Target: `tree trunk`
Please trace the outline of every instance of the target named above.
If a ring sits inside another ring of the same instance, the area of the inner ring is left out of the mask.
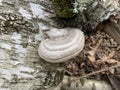
[[[70,5],[72,5],[72,7],[68,7],[67,9],[72,12],[71,15],[73,12],[73,16],[76,15],[76,17],[72,18],[74,17],[68,19],[64,18],[65,19],[60,19],[58,24],[62,26],[63,27],[75,27],[79,28],[86,33],[93,32],[98,25],[102,22],[107,20],[111,17],[115,16],[119,13],[120,9],[120,5],[119,0],[70,0],[70,3],[74,3]],[[104,28],[104,32],[105,32],[114,38],[117,42],[118,43],[120,44],[120,29],[117,24],[113,25],[112,23],[113,28],[112,26],[113,29],[109,30],[108,31],[108,26],[106,29],[106,26],[101,26]],[[63,1],[55,0],[51,0],[54,2],[52,3],[56,3],[58,4],[54,4],[55,8],[55,12],[57,10],[56,14],[58,15],[58,12],[61,12],[65,10],[67,8],[65,7],[64,6],[68,6],[69,2],[64,2],[64,5],[63,7],[62,5],[58,5],[59,3]],[[70,16],[66,14],[61,13],[63,14],[61,15],[65,15],[64,16],[65,17]],[[59,15],[60,18],[62,18],[64,17],[62,16]],[[109,20],[108,23],[110,24]],[[56,8],[57,6],[59,7],[57,8]],[[115,21],[114,19],[113,21]],[[114,29],[114,31],[112,30]],[[114,32],[114,34],[112,33]],[[120,17],[119,18],[120,20]]]
[[[61,12],[62,14],[62,10],[63,12],[66,8],[66,7],[63,6],[66,6],[68,6],[69,3],[73,6],[69,7],[71,6],[68,7],[69,11],[71,11],[71,15],[73,12],[73,17],[76,12],[80,18],[79,17],[79,21],[81,21],[80,25],[81,24],[83,25],[82,28],[84,25],[84,29],[87,26],[91,27],[93,29],[101,22],[108,19],[110,17],[108,16],[115,15],[116,15],[120,9],[120,7],[119,0],[96,0],[98,1],[90,0],[70,0],[70,2],[66,1],[68,0],[65,1],[67,2],[64,2],[64,5],[59,5],[62,1],[56,0],[52,0],[53,2],[54,5],[55,5],[55,10],[59,11],[57,12],[55,13],[59,14],[58,12]],[[69,18],[69,15],[63,14],[65,18],[66,17],[68,16]],[[59,15],[59,17],[63,18],[62,17],[62,16]],[[56,4],[54,4],[54,3],[58,3]],[[66,11],[65,13],[67,13]],[[72,3],[74,4],[71,4]],[[57,7],[59,8],[56,8]]]
[[[49,12],[47,12],[47,9],[42,6],[46,6],[47,4],[45,5],[45,3],[46,2],[30,0],[32,1],[26,0],[27,1],[21,0],[18,1],[20,2],[15,2],[18,0],[2,0],[0,7],[0,90],[39,90],[46,90],[46,89],[50,90],[50,88],[55,86],[59,84],[61,81],[63,77],[64,73],[64,64],[53,64],[46,62],[39,57],[37,49],[40,42],[45,37],[41,30],[47,30],[54,25],[55,27],[55,23],[51,20],[51,16],[55,16]],[[49,2],[48,2],[48,6],[49,6]]]

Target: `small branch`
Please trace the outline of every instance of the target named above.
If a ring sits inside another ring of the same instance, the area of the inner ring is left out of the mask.
[[[120,67],[120,63],[117,63],[119,64],[109,67],[105,68],[101,70],[100,70],[87,74],[84,75],[79,77],[78,79],[84,78],[98,73],[109,70],[110,69],[111,69],[115,68]]]

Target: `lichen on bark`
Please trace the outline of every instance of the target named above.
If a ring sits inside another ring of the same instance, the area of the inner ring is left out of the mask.
[[[52,2],[53,2],[56,14],[59,18],[71,18],[75,16],[77,14],[75,13],[74,13],[72,9],[74,8],[73,3],[74,2],[76,1],[74,0],[52,0]]]
[[[105,20],[106,20],[112,15],[118,15],[116,14],[120,11],[120,7],[119,0],[70,0],[70,2],[72,6],[73,7],[69,7],[66,9],[68,9],[73,13],[70,13],[74,15],[73,16],[75,15],[75,17],[73,17],[69,18],[69,20],[67,19],[68,20],[64,19],[65,20],[61,19],[60,23],[57,24],[59,24],[63,27],[76,27],[81,29],[85,32],[87,32],[91,31],[97,27],[97,25]],[[69,4],[69,2],[64,2],[64,5],[63,7],[62,5],[60,6],[59,5],[60,1],[59,0],[55,0],[58,5],[57,5],[57,4],[53,6],[57,7],[58,6],[59,7],[55,9],[58,10],[56,11],[63,10],[64,12],[64,7],[65,6],[69,6],[66,4]],[[67,11],[65,16],[67,17]],[[61,7],[62,8],[58,8],[60,7]]]

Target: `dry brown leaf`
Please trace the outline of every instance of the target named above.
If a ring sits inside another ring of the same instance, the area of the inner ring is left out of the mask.
[[[93,56],[88,56],[89,61],[91,62],[95,62],[95,57]]]
[[[69,64],[67,67],[67,69],[69,69],[73,67]]]
[[[93,47],[91,51],[88,51],[88,55],[90,56],[94,56],[96,52],[96,49],[94,48]]]
[[[107,56],[105,56],[101,58],[98,60],[97,61],[98,64],[107,62],[109,64],[114,64],[119,62],[114,59],[111,58],[115,55],[115,51],[113,51]]]
[[[111,58],[115,55],[115,51],[113,51],[107,56],[110,58]]]
[[[118,63],[119,62],[114,59],[110,59],[106,61],[107,63],[112,64]]]
[[[95,56],[95,54],[102,41],[102,39],[100,39],[96,45],[95,48],[94,48],[90,46],[90,49],[92,50],[88,51],[88,60],[93,63],[94,62],[96,61]]]

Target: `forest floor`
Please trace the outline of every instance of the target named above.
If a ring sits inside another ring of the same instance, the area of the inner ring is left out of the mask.
[[[87,78],[99,80],[103,80],[110,81],[113,85],[114,86],[114,84],[118,83],[118,85],[119,85],[120,81],[113,80],[113,77],[112,79],[111,75],[115,77],[120,79],[120,77],[118,77],[120,73],[120,47],[111,37],[104,33],[98,31],[97,33],[90,35],[86,35],[85,46],[83,51],[76,57],[70,61],[66,63],[67,67],[66,70],[66,74],[70,76],[79,76],[81,78],[85,77]],[[116,86],[114,87],[118,87],[119,89],[119,86]]]

